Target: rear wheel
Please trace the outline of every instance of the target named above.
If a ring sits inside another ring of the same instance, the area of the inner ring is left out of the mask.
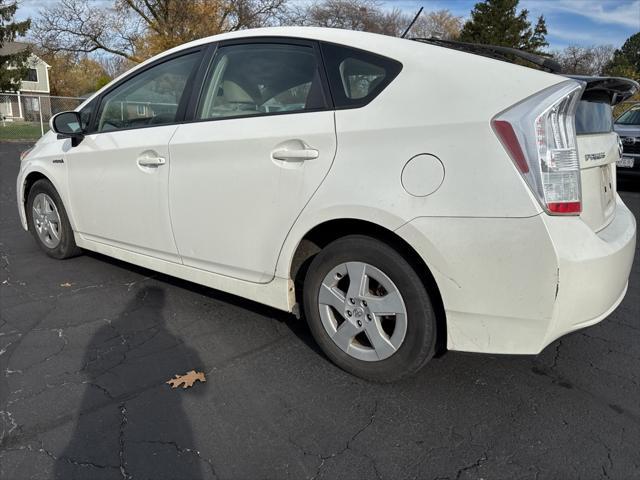
[[[48,255],[57,259],[69,258],[80,254],[81,250],[76,246],[73,234],[65,209],[57,192],[51,183],[47,180],[42,179],[35,182],[29,192],[26,205],[26,212],[29,229],[40,247]]]
[[[390,246],[371,237],[352,235],[335,241],[323,249],[311,263],[304,284],[304,303],[305,315],[315,339],[330,359],[343,369],[362,378],[382,382],[394,381],[417,372],[434,354],[436,334],[435,316],[428,293],[419,277],[408,262]]]

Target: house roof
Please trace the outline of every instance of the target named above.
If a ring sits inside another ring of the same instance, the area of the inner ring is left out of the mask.
[[[25,50],[32,45],[26,42],[6,42],[0,49],[0,56],[10,55],[21,52]],[[50,67],[45,61],[33,53],[31,55],[37,59],[38,61],[42,63],[48,67]]]
[[[21,52],[25,50],[29,47],[29,44],[25,42],[8,42],[3,45],[0,49],[0,56],[10,55]]]

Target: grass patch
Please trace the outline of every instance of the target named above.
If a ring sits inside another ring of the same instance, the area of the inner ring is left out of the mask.
[[[0,141],[5,140],[36,140],[40,138],[42,134],[39,122],[17,122],[5,122],[4,125],[0,121]],[[48,124],[44,126],[45,133],[49,129]]]

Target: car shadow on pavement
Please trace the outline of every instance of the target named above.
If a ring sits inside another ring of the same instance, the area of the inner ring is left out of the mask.
[[[100,262],[104,262],[146,277],[152,277],[170,286],[184,289],[202,296],[237,307],[279,322],[289,328],[293,334],[309,348],[325,360],[331,363],[314,340],[304,318],[297,319],[293,314],[229,293],[218,290],[175,277],[150,270],[145,268],[94,252],[85,250],[83,254]],[[301,299],[301,290],[296,295]],[[296,283],[302,281],[297,278]]]
[[[163,313],[165,306],[165,291],[157,287],[147,287],[139,289],[118,316],[109,320],[91,337],[83,359],[82,373],[87,387],[83,397],[72,436],[64,451],[57,458],[54,479],[84,478],[166,478],[201,479],[210,466],[204,465],[196,447],[189,419],[182,402],[189,397],[204,395],[207,383],[196,383],[193,388],[172,390],[165,382],[175,374],[183,374],[192,369],[199,370],[203,368],[202,362],[194,350],[186,346],[180,338],[168,330]]]

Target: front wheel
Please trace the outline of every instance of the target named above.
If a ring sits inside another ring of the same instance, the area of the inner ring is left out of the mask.
[[[368,236],[352,235],[335,241],[324,248],[311,262],[304,284],[304,310],[312,334],[326,355],[341,368],[359,377],[378,382],[391,382],[415,373],[433,356],[435,350],[436,330],[435,314],[428,294],[420,278],[405,258],[386,244]]]
[[[29,229],[40,247],[47,255],[57,259],[69,258],[80,254],[81,250],[76,246],[72,229],[60,197],[51,183],[44,178],[35,182],[29,191],[26,204],[26,211]]]

